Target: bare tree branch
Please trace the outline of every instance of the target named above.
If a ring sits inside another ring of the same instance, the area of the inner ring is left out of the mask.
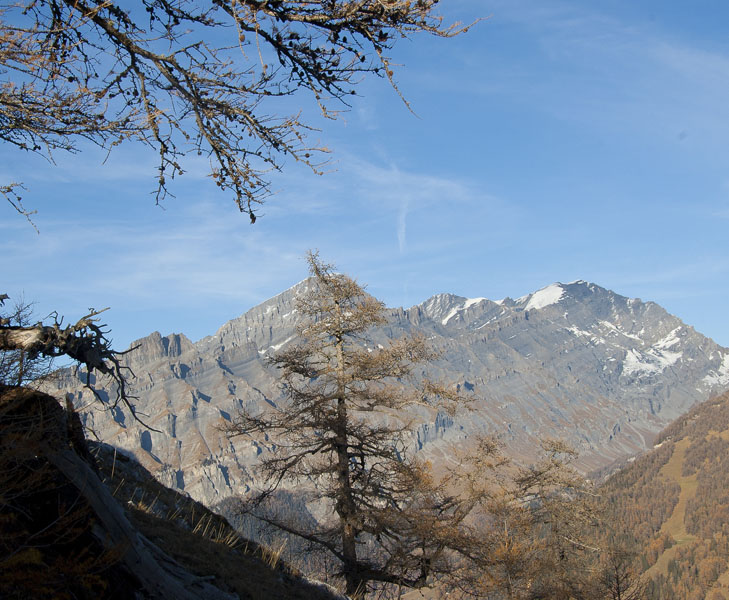
[[[22,202],[22,198],[17,191],[19,189],[26,189],[20,184],[15,182],[5,185],[0,185],[0,194],[5,197],[8,202],[18,213],[26,218],[30,224],[36,231],[38,233],[38,229],[31,217],[38,212],[35,210],[29,210],[25,208]]]
[[[137,0],[133,2],[87,0],[20,0],[0,7],[0,139],[22,150],[40,153],[51,160],[55,151],[75,152],[81,139],[111,149],[125,140],[136,139],[158,152],[156,202],[164,201],[170,180],[183,173],[182,158],[189,153],[210,157],[210,175],[220,188],[231,192],[239,209],[255,221],[257,208],[270,193],[270,172],[280,170],[287,159],[301,162],[321,174],[328,148],[305,141],[312,128],[301,120],[300,113],[282,114],[280,99],[302,92],[311,97],[325,116],[335,118],[366,73],[385,78],[398,91],[389,54],[397,40],[421,32],[448,38],[468,29],[457,24],[448,26],[435,12],[437,0],[207,0],[195,3],[184,0]],[[6,198],[17,210],[20,205],[6,193]]]

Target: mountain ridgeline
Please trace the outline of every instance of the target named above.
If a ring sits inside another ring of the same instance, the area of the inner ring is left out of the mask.
[[[656,433],[692,406],[729,386],[729,351],[703,336],[655,303],[630,299],[590,283],[579,281],[567,284],[554,284],[521,298],[496,301],[439,294],[409,309],[389,309],[387,324],[372,331],[368,342],[374,346],[408,333],[421,333],[440,357],[426,367],[423,375],[452,383],[473,396],[472,409],[453,416],[424,408],[413,410],[413,444],[436,462],[455,444],[463,447],[480,432],[498,434],[510,455],[530,460],[543,437],[563,438],[580,453],[580,467],[587,472],[651,447]],[[242,409],[282,402],[277,373],[266,358],[296,339],[296,327],[300,322],[295,300],[309,285],[306,280],[223,325],[215,334],[193,343],[179,333],[163,337],[157,332],[135,343],[139,347],[126,357],[137,378],[131,383],[140,419],[158,431],[149,430],[117,408],[104,409],[82,385],[86,375],[69,368],[54,382],[55,390],[71,393],[86,425],[103,440],[134,456],[164,484],[184,491],[209,506],[246,491],[255,483],[257,458],[268,450],[266,440],[228,439],[220,429]]]

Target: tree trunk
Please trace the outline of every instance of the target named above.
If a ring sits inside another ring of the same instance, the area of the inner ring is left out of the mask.
[[[347,433],[348,419],[346,400],[343,341],[340,336],[336,343],[337,362],[336,371],[338,389],[337,406],[337,429],[336,434],[337,478],[340,497],[337,502],[336,510],[340,518],[342,528],[341,533],[343,561],[343,567],[346,585],[346,594],[354,599],[363,595],[366,582],[362,579],[359,569],[356,544],[358,532],[355,522],[356,514],[356,507],[352,497]],[[337,304],[337,314],[341,314]]]
[[[75,415],[67,414],[52,396],[25,388],[0,386],[0,452],[16,451],[15,445],[19,439],[24,442],[17,447],[15,464],[31,464],[36,470],[41,464],[41,476],[46,478],[39,489],[75,488],[79,493],[71,495],[72,503],[88,504],[90,523],[78,526],[97,539],[102,547],[119,553],[121,562],[135,579],[130,582],[141,595],[152,600],[196,600],[200,598],[215,600],[233,600],[235,596],[225,593],[189,572],[135,529],[127,518],[123,509],[83,455],[88,449],[73,420]],[[13,490],[17,501],[22,504],[25,490],[21,487],[22,478],[12,482],[18,489]],[[30,517],[34,519],[45,509],[44,505],[35,503],[28,507]],[[65,504],[59,497],[58,504]]]

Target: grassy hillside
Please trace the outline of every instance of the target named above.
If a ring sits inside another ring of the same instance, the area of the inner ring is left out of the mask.
[[[281,558],[281,548],[268,548],[240,536],[227,520],[209,510],[205,506],[162,485],[138,463],[105,444],[92,444],[92,453],[96,458],[103,480],[112,492],[117,501],[127,506],[130,518],[137,529],[192,573],[215,581],[220,588],[237,594],[241,599],[332,600],[336,595],[302,578],[297,570],[288,566]]]
[[[602,488],[613,520],[625,524],[619,540],[623,545],[637,549],[638,559],[648,581],[649,599],[680,598],[688,600],[714,600],[729,599],[729,471],[729,392],[696,407],[668,427],[657,437],[654,450],[609,478]]]

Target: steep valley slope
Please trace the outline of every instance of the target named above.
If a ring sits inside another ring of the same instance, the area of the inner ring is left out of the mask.
[[[136,462],[106,444],[87,444],[75,414],[61,407],[56,399],[32,389],[0,385],[0,599],[23,600],[30,598],[76,599],[151,600],[224,600],[274,598],[282,600],[343,600],[343,596],[324,584],[304,578],[299,571],[284,562],[280,551],[266,548],[240,536],[224,519],[182,493],[165,488]]]
[[[687,600],[721,600],[729,598],[729,466],[729,392],[697,406],[673,423],[657,436],[654,449],[611,476],[601,489],[608,502],[611,521],[622,524],[622,539],[616,540],[621,546],[635,549],[640,568],[648,585],[647,599],[680,598]]]

